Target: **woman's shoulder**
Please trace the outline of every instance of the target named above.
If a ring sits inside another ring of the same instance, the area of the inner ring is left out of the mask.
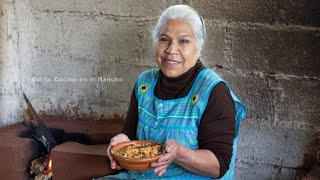
[[[211,87],[211,85],[215,86],[217,83],[221,82],[225,82],[220,76],[211,69],[209,68],[204,68],[199,74],[196,81],[197,84],[205,85],[207,87]]]
[[[138,79],[145,78],[156,77],[158,76],[159,68],[155,68],[153,69],[149,69],[142,72],[138,77]]]
[[[206,78],[214,78],[223,80],[221,76],[216,73],[213,69],[209,68],[204,68],[202,71],[202,76]]]

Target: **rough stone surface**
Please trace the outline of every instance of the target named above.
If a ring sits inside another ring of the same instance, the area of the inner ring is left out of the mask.
[[[259,180],[271,180],[269,179],[281,180],[292,179],[292,177],[295,177],[295,170],[288,168],[277,166],[269,165],[254,163],[249,163],[238,161],[236,161],[238,165],[236,168],[236,172],[235,179],[257,180],[257,176]]]
[[[238,98],[241,99],[246,106],[248,111],[246,116],[247,120],[245,121],[257,120],[261,121],[259,122],[268,124],[273,122],[273,117],[275,106],[272,102],[272,94],[269,89],[266,77],[262,77],[256,74],[236,74],[223,69],[224,70],[217,70],[218,73],[224,78],[226,82],[235,94],[237,94]]]
[[[274,91],[275,99],[274,104],[276,105],[275,114],[275,120],[274,122],[276,126],[290,129],[293,128],[297,128],[303,130],[316,131],[320,132],[320,108],[319,110],[320,103],[318,99],[320,91],[320,84],[319,80],[313,79],[294,78],[286,79],[288,78],[283,79],[280,77],[275,77],[270,79],[270,85]]]
[[[7,34],[7,28],[6,24],[7,24],[6,18],[7,12],[6,14],[6,9],[4,1],[0,1],[0,74],[2,71],[2,67],[5,57],[6,59],[7,42],[6,44]]]
[[[155,18],[160,15],[163,10],[164,9],[172,5],[176,4],[180,4],[184,1],[180,0],[173,0],[161,1],[153,0],[147,1],[141,0],[133,1],[127,0],[121,1],[113,0],[109,1],[97,0],[97,6],[100,12],[104,14],[110,14],[118,16],[123,16],[138,17],[142,16],[143,17],[148,17]],[[112,6],[109,5],[112,4]]]
[[[226,0],[219,0],[213,2],[209,0],[186,0],[186,4],[188,4],[192,6],[200,12],[204,18],[219,20],[224,20],[234,22],[252,22],[273,24],[274,23],[297,24],[316,26],[320,25],[319,11],[320,7],[319,3],[315,0],[307,1],[308,0],[301,1],[297,1],[285,0],[280,2],[276,0],[269,1],[259,0],[238,1]]]
[[[314,31],[304,30],[299,31],[270,29],[261,29],[256,27],[245,29],[237,27],[236,29],[231,28],[230,36],[232,36],[232,41],[227,45],[230,45],[232,54],[232,65],[236,68],[249,71],[261,71],[266,73],[294,75],[299,76],[303,76],[320,77],[320,63],[319,59],[320,55],[319,48],[320,50],[320,31],[318,30]]]
[[[316,132],[301,129],[297,127],[288,128],[275,125],[261,125],[260,120],[255,120],[257,121],[243,123],[244,125],[241,130],[241,137],[239,140],[239,149],[246,149],[241,153],[237,154],[237,159],[242,162],[247,163],[253,164],[268,165],[274,167],[281,167],[288,168],[293,170],[303,161],[303,157],[305,149],[305,147],[309,141],[307,137],[313,136]],[[257,127],[260,131],[256,131]],[[259,156],[254,155],[259,153]],[[256,141],[257,138],[260,141]]]
[[[240,71],[230,72],[227,70],[218,70],[216,71],[224,77],[229,85],[239,96],[247,106],[248,110],[248,115],[242,125],[238,148],[237,165],[236,164],[237,171],[236,176],[240,179],[255,179],[257,176],[260,179],[290,179],[295,176],[297,170],[304,160],[305,154],[308,152],[306,148],[308,144],[320,131],[319,110],[319,103],[316,96],[319,94],[319,80],[312,78],[299,78],[295,76],[290,76],[263,74],[262,72],[246,74]],[[312,154],[319,152],[313,150]]]
[[[214,68],[226,81],[230,87],[246,105],[248,109],[247,117],[243,123],[240,135],[236,168],[236,179],[294,179],[304,160],[308,145],[314,135],[320,132],[319,100],[320,78],[320,31],[319,4],[317,0],[292,1],[288,0],[280,1],[274,0],[270,1],[254,0],[243,1],[175,0],[160,1],[100,0],[60,0],[52,1],[28,0],[22,1],[0,0],[0,127],[21,121],[21,107],[25,107],[21,94],[25,92],[37,110],[45,115],[64,116],[71,118],[88,118],[98,120],[106,120],[112,116],[126,113],[136,78],[142,71],[156,66],[154,59],[154,49],[150,33],[160,13],[168,6],[181,3],[192,5],[206,20],[208,37],[202,54],[208,65]]]
[[[209,66],[219,65],[224,67],[229,66],[228,61],[226,61],[225,54],[225,46],[226,32],[226,28],[220,24],[213,21],[206,21],[207,37],[202,54],[202,59],[204,59]]]
[[[30,0],[32,8],[37,11],[44,11],[67,12],[79,12],[92,13],[92,14],[96,13],[100,13],[106,15],[116,16],[123,17],[143,17],[141,16],[150,17],[154,17],[159,16],[162,11],[166,8],[170,6],[170,5],[179,4],[183,2],[182,0],[171,0],[165,1],[149,0],[151,1],[137,0],[138,1],[124,0],[121,1],[113,0],[106,1],[102,0],[93,0],[89,2],[84,0],[79,1],[75,0],[69,1],[65,0],[57,1],[48,1]]]

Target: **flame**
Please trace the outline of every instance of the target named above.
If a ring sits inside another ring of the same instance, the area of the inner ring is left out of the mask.
[[[49,162],[48,162],[46,170],[42,173],[45,175],[47,175],[52,172],[52,159],[51,161],[50,157],[48,157]]]
[[[48,170],[52,170],[52,160],[50,159],[48,166]]]

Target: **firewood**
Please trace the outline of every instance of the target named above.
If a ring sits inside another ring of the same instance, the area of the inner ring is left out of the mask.
[[[47,157],[44,156],[33,160],[30,165],[30,174],[38,174],[44,172],[46,168],[45,162],[45,158]]]
[[[30,129],[31,120],[33,119],[32,112],[31,114],[30,110],[26,109],[22,109],[23,117],[23,122],[25,126],[29,129]]]
[[[33,137],[37,140],[43,144],[46,149],[49,154],[51,150],[51,149],[57,145],[57,144],[51,133],[47,128],[44,123],[43,124],[40,118],[36,112],[28,98],[27,98],[25,94],[23,94],[23,96],[27,104],[28,108],[27,110],[22,110],[24,119],[24,123],[26,127],[30,130]]]

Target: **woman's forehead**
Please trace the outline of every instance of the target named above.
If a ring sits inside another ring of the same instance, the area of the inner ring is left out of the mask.
[[[160,36],[162,35],[169,36],[189,37],[194,37],[194,35],[192,27],[188,21],[181,19],[175,19],[171,20],[168,20],[162,29]]]

